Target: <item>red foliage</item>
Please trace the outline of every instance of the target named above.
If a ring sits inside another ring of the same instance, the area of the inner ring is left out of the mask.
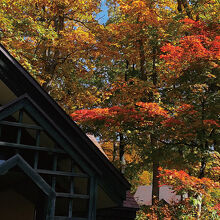
[[[191,65],[196,63],[197,65],[200,64],[202,65],[208,61],[214,61],[220,59],[220,37],[215,35],[217,32],[215,28],[213,28],[213,23],[211,28],[206,24],[200,21],[194,21],[189,19],[182,20],[187,28],[187,32],[192,34],[187,36],[182,37],[177,45],[167,44],[162,47],[161,50],[164,54],[159,57],[164,60],[170,71],[171,70],[176,71],[175,77],[178,78],[179,76],[179,72],[187,68]],[[218,66],[217,62],[214,67]],[[217,25],[216,28],[220,28]]]
[[[165,110],[160,106],[158,105],[160,104],[154,103],[147,103],[140,102],[136,103],[136,105],[142,107],[142,111],[147,112],[149,116],[149,117],[153,117],[158,116],[168,117],[168,112]]]
[[[215,120],[203,120],[204,125],[213,126],[220,127],[220,123],[219,125]]]
[[[110,124],[121,122],[136,122],[138,121],[148,125],[152,125],[153,124],[148,122],[144,123],[144,120],[148,118],[163,117],[168,117],[168,114],[166,110],[165,110],[156,103],[147,103],[139,102],[135,105],[141,108],[126,106],[116,106],[109,108],[97,108],[89,110],[85,109],[81,110],[78,110],[71,114],[72,120],[82,122],[87,121],[102,120]]]
[[[220,214],[220,203],[219,203],[215,205],[214,208],[217,212],[219,216]]]
[[[169,118],[161,122],[162,125],[166,127],[173,127],[179,125],[184,125],[184,123],[178,119],[176,119],[172,117],[173,118]]]
[[[161,168],[159,169],[160,173],[161,183],[169,185],[172,185],[174,190],[178,192],[186,192],[201,193],[204,195],[206,195],[207,194],[209,189],[214,188],[219,188],[220,184],[218,182],[214,182],[214,181],[208,178],[202,178],[202,179],[191,176],[184,171],[182,170],[178,171],[174,169],[174,170],[163,169]]]

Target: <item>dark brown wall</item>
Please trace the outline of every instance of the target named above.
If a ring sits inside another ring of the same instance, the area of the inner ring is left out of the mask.
[[[13,191],[7,191],[3,192],[0,192],[0,219],[3,220],[34,220],[34,212],[35,208],[34,205],[21,195]]]

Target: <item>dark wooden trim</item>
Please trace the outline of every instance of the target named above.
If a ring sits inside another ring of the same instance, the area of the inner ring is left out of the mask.
[[[51,212],[51,217],[54,217],[55,213],[56,205],[56,197],[54,197],[52,201]],[[54,156],[53,159],[53,171],[56,171],[57,167],[57,156]],[[54,176],[52,176],[52,188],[55,192],[56,190],[56,177]]]
[[[56,193],[56,197],[72,198],[85,199],[89,199],[89,195],[75,194],[61,193]]]
[[[95,177],[91,177],[90,180],[90,189],[89,191],[90,195],[89,206],[89,210],[88,215],[89,213],[89,219],[92,220],[96,220],[96,208],[97,192],[97,178]]]
[[[69,207],[67,208],[69,208],[68,213],[68,217],[71,218],[72,218],[72,213],[73,203],[73,199],[70,199],[69,203]]]
[[[21,138],[21,131],[22,133],[21,127],[18,128],[17,137],[17,142],[15,143],[20,144]],[[22,123],[23,117],[23,112],[22,108],[19,112],[19,123]]]
[[[58,171],[46,170],[40,169],[36,169],[37,172],[43,174],[55,175],[60,176],[64,176],[79,177],[84,178],[88,178],[90,177],[86,174],[68,172]]]
[[[16,154],[16,155],[6,161],[2,164],[0,166],[0,175],[4,175],[6,173],[12,168],[16,166],[19,166],[24,173],[31,178],[33,182],[50,198],[55,197],[56,194],[55,193],[52,189],[44,180],[23,158],[18,154]]]
[[[43,128],[39,126],[28,124],[19,123],[15,122],[4,121],[0,121],[0,125],[5,125],[24,128],[30,129],[43,130]]]
[[[63,150],[59,149],[48,148],[44,147],[40,147],[28,145],[13,143],[4,142],[0,141],[0,146],[11,147],[11,148],[26,149],[31,150],[44,151],[49,152],[60,153],[65,154],[65,152]]]
[[[42,111],[40,107],[36,105],[33,101],[28,95],[29,94],[25,94],[8,104],[1,107],[0,108],[0,120],[1,120],[6,117],[11,115],[15,112],[21,109],[25,109],[26,112],[33,118],[34,118],[37,123],[46,131],[52,138],[58,142],[61,147],[62,148],[76,161],[77,161],[81,168],[85,170],[85,172],[91,174],[89,175],[94,175],[94,170],[91,169],[91,168],[82,157],[71,149],[72,148],[68,141],[63,138],[56,129],[56,125],[50,125],[53,124],[53,123],[49,117]],[[101,171],[97,171],[99,175]]]

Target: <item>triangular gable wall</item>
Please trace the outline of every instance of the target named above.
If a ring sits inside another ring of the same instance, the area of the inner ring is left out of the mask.
[[[59,216],[68,217],[86,217],[83,219],[94,219],[87,216],[94,216],[94,214],[91,210],[94,203],[94,172],[85,164],[83,159],[78,156],[71,148],[62,136],[56,131],[54,129],[52,124],[50,124],[50,120],[36,104],[31,99],[27,94],[18,98],[12,102],[0,108],[0,130],[1,162],[3,168],[12,165],[14,166],[15,159],[11,158],[13,154],[20,154],[25,160],[51,187],[56,193],[56,197],[53,199],[50,217]],[[53,140],[49,141],[57,145],[51,146],[40,146],[41,132],[47,133]],[[22,138],[25,133],[26,141],[29,136],[35,141],[32,143],[22,143]],[[28,133],[27,129],[35,131],[35,138]],[[13,156],[19,161],[25,161],[17,156]],[[78,205],[71,208],[73,201]],[[23,123],[24,121],[35,123],[31,124]],[[4,127],[7,126],[5,133],[4,131]]]
[[[83,159],[79,157],[76,153],[74,154],[70,146],[65,141],[57,131],[55,131],[53,127],[49,122],[50,121],[38,106],[32,101],[30,97],[27,94],[18,98],[12,102],[0,108],[0,125],[10,125],[14,127],[21,128],[25,128],[31,130],[35,130],[43,133],[43,138],[47,138],[49,145],[47,145],[43,141],[41,146],[41,137],[39,138],[39,142],[33,145],[37,149],[42,150],[44,149],[52,152],[61,153],[66,153],[70,154],[73,158],[80,163],[79,165],[85,169],[90,175],[94,175],[94,174],[83,161]],[[37,122],[34,124],[29,124],[23,123],[23,117],[19,120],[19,116],[22,112],[22,116],[25,110],[26,114],[25,121],[29,120]],[[18,121],[16,122],[6,121],[12,115],[16,115]],[[15,140],[12,142],[26,145],[20,141],[19,141]],[[55,143],[55,139],[56,141],[58,143]],[[37,141],[35,136],[34,140],[35,139]],[[22,132],[21,135],[22,138]]]
[[[5,84],[1,79],[0,81],[0,86],[1,90],[0,95],[0,106],[7,104],[9,101],[13,101],[16,97],[16,96]]]

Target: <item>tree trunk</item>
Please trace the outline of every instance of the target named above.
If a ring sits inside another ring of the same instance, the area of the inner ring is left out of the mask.
[[[201,165],[200,169],[199,176],[200,179],[204,177],[205,173],[206,163],[205,158],[202,158]]]
[[[116,142],[114,140],[113,147],[113,162],[115,162],[117,149]]]
[[[159,165],[159,159],[153,153],[153,174],[152,191],[152,205],[155,205],[155,202],[158,201],[159,201],[159,169],[158,171]],[[153,85],[156,87],[157,85],[157,79],[158,77],[156,67],[157,49],[155,46],[153,46],[152,51],[153,56],[152,71],[153,71],[152,76]],[[154,138],[152,134],[151,139],[152,150],[156,147],[157,150],[155,151],[158,151],[158,144],[156,140]],[[154,97],[153,98],[154,100]]]
[[[120,133],[119,135],[120,139],[119,149],[120,165],[121,173],[123,173],[124,175],[125,171],[126,163],[125,158],[125,154],[124,156],[125,150],[125,146],[123,134]]]
[[[152,189],[152,205],[155,205],[156,201],[159,200],[159,169],[158,171],[159,165],[159,161],[157,159],[153,159],[153,174]]]

